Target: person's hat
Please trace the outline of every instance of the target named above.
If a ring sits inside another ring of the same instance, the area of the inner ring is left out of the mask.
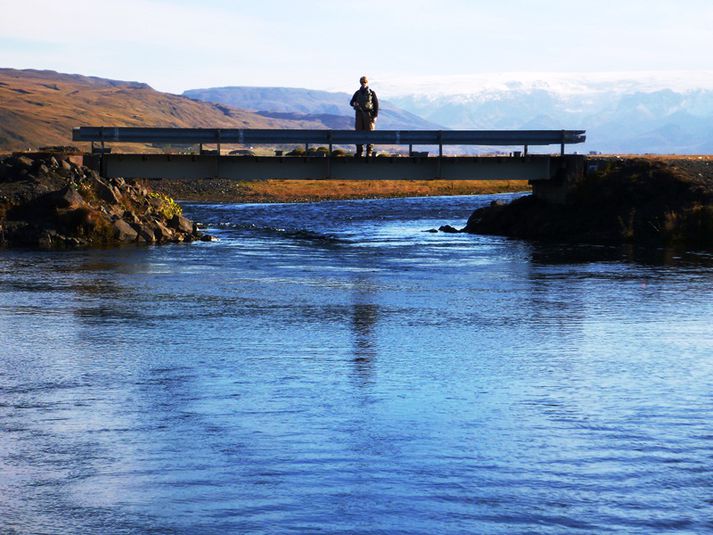
[[[361,82],[359,83],[368,83],[368,80],[366,76],[362,76],[359,81]]]

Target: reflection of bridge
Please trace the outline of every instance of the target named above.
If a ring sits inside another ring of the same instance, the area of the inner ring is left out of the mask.
[[[101,149],[93,164],[106,176],[121,176],[127,178],[178,178],[182,179],[216,177],[249,180],[274,178],[287,179],[358,179],[373,180],[384,179],[513,180],[548,181],[569,173],[575,161],[581,161],[581,157],[565,155],[565,145],[585,142],[586,136],[583,130],[471,131],[379,130],[373,131],[331,130],[209,129],[109,127],[78,127],[73,130],[73,141],[100,143]],[[112,142],[172,145],[200,145],[200,154],[110,154],[105,145]],[[394,145],[409,146],[408,156],[385,156],[356,158],[332,155],[333,146],[355,144]],[[305,146],[305,155],[283,156],[221,155],[221,145],[248,145]],[[444,156],[443,146],[481,146],[522,147],[521,151],[512,152],[512,156]],[[559,155],[529,155],[531,146],[559,145]],[[413,146],[437,146],[438,156],[430,156],[413,152]],[[215,153],[205,154],[202,145],[217,145]],[[309,152],[310,145],[324,146],[322,151]]]

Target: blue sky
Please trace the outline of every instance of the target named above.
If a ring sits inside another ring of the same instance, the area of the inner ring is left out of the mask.
[[[0,67],[37,68],[145,82],[162,91],[180,92],[190,88],[232,85],[283,86],[350,91],[362,73],[368,73],[374,87],[381,83],[392,91],[407,90],[411,81],[425,76],[447,88],[452,77],[501,73],[583,73],[616,72],[634,76],[640,71],[708,73],[713,81],[713,10],[712,0],[586,0],[506,0],[374,1],[308,0],[301,2],[277,0],[224,1],[154,0],[77,0],[67,3],[38,0],[1,0]]]

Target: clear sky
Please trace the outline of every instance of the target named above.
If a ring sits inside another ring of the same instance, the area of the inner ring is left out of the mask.
[[[555,73],[667,71],[713,72],[713,0],[436,0],[361,0],[353,2],[338,0],[198,0],[76,0],[69,2],[37,0],[0,0],[0,67],[46,69],[148,83],[156,89],[179,93],[188,88],[235,85],[282,86],[349,91],[356,87],[359,75],[368,73],[374,86],[381,82],[395,91],[419,76],[442,81],[446,87],[451,76],[491,73]]]

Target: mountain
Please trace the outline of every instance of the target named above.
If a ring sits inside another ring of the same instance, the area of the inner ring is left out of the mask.
[[[591,83],[580,79],[576,85],[549,84],[541,79],[536,83],[527,84],[512,82],[503,84],[499,87],[487,86],[455,93],[425,91],[390,96],[390,100],[400,107],[432,121],[454,129],[586,129],[588,142],[571,150],[619,153],[668,153],[693,154],[710,153],[713,149],[713,89],[704,87],[650,87],[630,81],[623,83]]]
[[[350,129],[354,127],[354,113],[348,104],[353,94],[305,89],[277,87],[221,87],[217,88],[195,89],[184,91],[184,96],[200,101],[218,103],[256,112],[265,117],[281,117],[299,120],[316,120],[322,122],[327,128]],[[423,119],[417,115],[401,109],[393,103],[379,98],[380,109],[377,126],[383,129],[411,130],[426,129],[443,129],[438,124]]]
[[[227,128],[325,128],[318,120],[272,118],[223,105],[195,101],[186,97],[159,92],[142,83],[112,80],[50,71],[0,69],[0,151],[20,150],[49,145],[72,145],[71,134],[72,128],[80,125],[99,126],[220,127]],[[137,145],[116,145],[123,150],[137,150]]]

